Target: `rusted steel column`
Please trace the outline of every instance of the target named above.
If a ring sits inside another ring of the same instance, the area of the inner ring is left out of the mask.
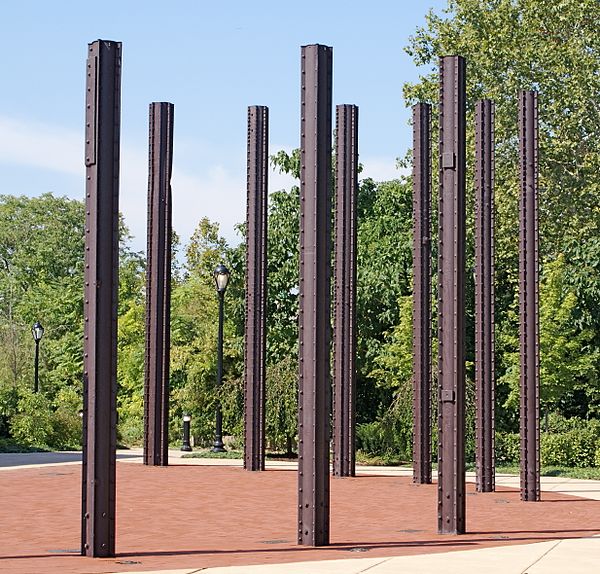
[[[329,348],[331,336],[330,305],[331,190],[332,59],[332,48],[322,45],[302,46],[301,115],[301,151],[299,321],[299,459],[298,472],[299,484],[298,543],[313,546],[327,545],[329,541],[330,509],[329,483],[330,395],[330,369]]]
[[[439,354],[438,363],[438,407],[439,417],[438,464],[438,532],[443,533],[465,533],[465,463],[464,459],[465,395],[464,341],[465,337],[465,83],[465,60],[459,56],[448,56],[440,59],[440,95],[439,204],[438,323]]]
[[[146,293],[146,333],[144,407],[144,465],[168,466],[170,329],[172,213],[170,184],[172,171],[174,106],[170,103],[163,102],[149,104],[149,178],[148,201],[147,254]]]
[[[337,105],[336,110],[336,177],[334,247],[335,251],[334,274],[334,388],[333,415],[334,425],[333,442],[334,452],[333,475],[342,477],[355,475],[355,388],[356,324],[356,204],[358,185],[358,107],[354,105]]]
[[[267,221],[268,179],[268,108],[264,106],[249,106],[248,111],[247,189],[246,238],[247,243],[246,256],[246,294],[244,408],[245,425],[244,468],[253,471],[265,470],[265,409],[266,347],[266,309]]]
[[[538,248],[538,110],[537,93],[533,91],[522,91],[519,95],[520,165],[521,193],[519,205],[520,225],[519,291],[520,335],[520,425],[521,449],[521,499],[525,501],[540,501],[540,471],[539,352],[539,271]]]
[[[495,490],[494,431],[495,427],[494,408],[495,387],[494,366],[494,176],[494,103],[490,100],[479,100],[476,104],[475,117],[476,121],[475,130],[475,357],[476,409],[476,487],[478,492],[491,492]]]
[[[87,66],[85,164],[86,168],[85,268],[84,275],[84,382],[82,505],[82,554],[92,557],[106,557],[115,555],[115,529],[116,405],[118,268],[118,223],[120,106],[121,43],[99,40],[89,44]]]
[[[431,198],[431,146],[430,127],[431,105],[420,102],[413,107],[413,482],[427,484],[432,483],[431,448],[431,241],[431,220],[430,216]]]

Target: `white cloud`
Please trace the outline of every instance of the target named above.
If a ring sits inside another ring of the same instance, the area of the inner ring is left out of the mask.
[[[401,175],[406,175],[410,171],[403,169],[396,169],[396,157],[363,157],[359,157],[359,161],[363,166],[363,170],[359,176],[360,179],[371,178],[376,181],[386,181],[394,179],[398,179]]]
[[[235,225],[245,221],[246,185],[245,153],[235,159],[233,165],[220,164],[209,166],[196,164],[192,167],[179,164],[175,158],[172,182],[173,198],[173,226],[180,236],[183,244],[187,243],[197,224],[203,216],[220,223],[220,232],[232,245],[241,240],[235,229]],[[0,116],[0,162],[24,166],[29,171],[33,169],[50,170],[81,178],[82,190],[85,174],[83,159],[83,131],[65,129],[60,126],[22,121]],[[121,161],[120,209],[133,236],[133,249],[142,251],[146,246],[146,224],[148,169],[147,151],[144,143],[137,146],[122,144]],[[370,177],[377,181],[383,181],[399,177],[402,171],[396,169],[396,160],[392,157],[360,157],[364,169],[360,178]],[[269,191],[285,189],[298,184],[297,180],[286,174],[270,169],[269,178]],[[285,149],[291,153],[291,146],[270,146],[274,150]],[[198,147],[208,142],[196,142]]]
[[[204,175],[192,175],[180,169],[174,168],[172,180],[173,202],[173,225],[181,237],[183,242],[187,241],[202,217],[207,217],[214,222],[219,222],[221,234],[233,245],[241,241],[233,226],[245,220],[246,184],[245,169],[232,171],[222,165],[217,165],[209,168]]]
[[[84,176],[85,172],[84,164],[83,131],[79,132],[52,125],[22,121],[0,116],[0,159],[7,163],[13,163],[26,166],[33,166],[72,175]]]
[[[289,190],[293,186],[297,186],[300,184],[299,180],[286,173],[280,173],[278,169],[274,170],[270,170],[269,175],[269,192],[271,193],[276,191],[285,190]]]
[[[245,178],[245,168],[234,172],[221,165],[209,167],[203,175],[194,174],[179,167],[175,158],[171,184],[172,190],[172,206],[173,228],[179,235],[184,246],[187,242],[202,217],[208,217],[211,221],[220,223],[220,233],[232,244],[239,242],[239,236],[235,231],[235,225],[245,220],[246,183]],[[131,233],[134,237],[133,246],[135,250],[146,250],[147,215],[148,165],[147,155],[140,150],[125,147],[122,151],[121,160],[120,208]]]
[[[183,243],[187,242],[201,217],[205,216],[220,223],[221,232],[232,244],[240,240],[233,227],[245,219],[245,165],[238,161],[240,167],[234,171],[223,165],[209,167],[201,176],[177,166],[176,157],[172,184],[173,192],[173,227],[180,235]],[[0,162],[22,166],[29,172],[33,169],[50,170],[81,178],[82,190],[85,179],[85,170],[83,158],[83,131],[68,129],[61,126],[12,119],[0,116]],[[148,175],[148,161],[145,143],[137,147],[121,143],[120,209],[133,236],[133,249],[146,250],[146,222]]]

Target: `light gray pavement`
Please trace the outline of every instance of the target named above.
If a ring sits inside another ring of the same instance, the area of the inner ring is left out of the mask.
[[[82,454],[80,451],[63,451],[59,452],[43,452],[21,453],[0,453],[0,471],[18,468],[34,468],[48,465],[65,464],[81,464]],[[117,454],[118,460],[123,460],[130,459],[135,460],[140,459],[141,463],[142,451],[131,452],[128,450],[119,450]]]
[[[499,574],[591,574],[599,572],[600,560],[600,538],[594,537],[511,546],[425,555],[384,558],[364,558],[282,564],[191,569],[160,571],[152,571],[152,574],[195,574],[199,572],[203,574],[360,574],[368,572],[370,574],[468,574],[472,573]]]
[[[371,574],[426,574],[442,572],[446,574],[464,574],[485,572],[485,574],[589,574],[600,573],[600,537],[579,538],[465,551],[384,558],[358,558],[342,560],[317,561],[281,564],[152,571],[152,574],[278,574],[360,574],[364,572]],[[0,472],[12,469],[50,465],[81,464],[81,453],[73,452],[51,453],[0,454]],[[542,477],[542,491],[558,492],[600,501],[600,481],[572,479],[561,477]],[[170,450],[170,464],[242,466],[242,461],[233,459],[212,459],[182,458],[183,453],[177,450]],[[356,469],[359,474],[390,476],[412,476],[412,469],[404,467],[387,467],[361,466]],[[120,462],[142,463],[142,449],[117,451]],[[519,476],[498,474],[495,485],[519,488]],[[279,468],[296,469],[296,463],[276,461],[269,461],[266,468]],[[467,473],[467,481],[475,482],[475,473]]]

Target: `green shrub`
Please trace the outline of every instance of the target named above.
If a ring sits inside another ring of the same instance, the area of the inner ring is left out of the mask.
[[[543,433],[540,442],[540,450],[541,464],[548,466],[573,466],[571,463],[573,455],[571,444],[569,440],[570,433]]]
[[[16,414],[18,406],[19,395],[17,387],[0,384],[0,437],[8,438],[10,435],[10,419]]]
[[[540,443],[541,466],[584,467],[599,466],[600,461],[597,454],[600,444],[600,424],[597,420],[587,421],[580,419],[565,419],[561,417],[553,420],[549,426],[554,432],[541,432]],[[520,436],[516,433],[496,433],[496,464],[501,465],[520,464]]]
[[[518,464],[520,459],[520,435],[517,433],[495,433],[495,459],[497,465],[509,465]]]
[[[118,425],[118,444],[130,447],[133,446],[140,446],[143,444],[144,436],[144,422],[143,417],[137,416],[128,416],[120,419]]]
[[[411,460],[412,456],[412,443],[410,437],[401,429],[397,429],[390,419],[360,424],[356,426],[356,448],[369,455],[385,457],[393,456],[405,460]]]
[[[600,444],[594,428],[575,428],[563,433],[543,433],[541,437],[541,464],[545,466],[551,465],[573,467],[587,467],[594,466],[595,460],[596,450]]]
[[[572,466],[577,467],[592,467],[595,463],[595,455],[597,447],[600,445],[600,441],[592,428],[580,431],[571,431],[569,439],[572,441]]]
[[[13,416],[10,422],[10,429],[12,437],[19,443],[27,446],[31,446],[44,449],[50,448],[54,432],[53,419],[53,415],[50,402],[42,393],[35,393],[28,391],[23,391],[18,401],[17,410],[17,414]]]
[[[17,406],[17,411],[10,421],[10,431],[12,439],[19,445],[41,449],[68,450],[81,448],[82,422],[79,412],[81,408],[81,399],[74,388],[65,387],[60,389],[52,404],[43,392],[35,393],[28,390],[21,390]]]
[[[600,420],[594,419],[587,420],[577,417],[566,418],[557,413],[549,413],[546,420],[545,418],[542,422],[542,426],[543,430],[552,433],[567,433],[571,431],[588,431],[595,435],[597,439],[600,439]]]
[[[63,387],[59,391],[54,401],[55,410],[52,414],[52,422],[53,430],[49,445],[53,448],[64,450],[75,450],[81,448],[82,440],[82,418],[79,414],[82,407],[82,399],[74,388],[70,387]]]
[[[297,434],[298,404],[298,386],[297,382],[298,364],[296,357],[291,355],[274,364],[267,365],[266,396],[266,412],[265,429],[266,439],[271,449],[283,452],[291,450]],[[239,435],[243,436],[243,429]]]
[[[373,421],[373,422],[358,424],[356,428],[356,449],[374,455],[383,455],[388,451],[388,447],[383,430],[379,421]]]

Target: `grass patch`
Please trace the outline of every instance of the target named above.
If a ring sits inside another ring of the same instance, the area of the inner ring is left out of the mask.
[[[543,466],[541,470],[541,476],[574,478],[583,479],[600,480],[600,467],[589,467],[577,468],[553,466]],[[382,466],[411,466],[411,462],[402,460],[396,456],[375,456],[367,454],[361,451],[357,451],[356,456],[357,465]],[[230,450],[220,453],[213,452],[209,449],[202,449],[183,455],[183,458],[200,458],[243,459],[244,453],[240,450]],[[508,474],[519,475],[520,471],[519,466],[496,466],[496,472],[500,474]],[[296,460],[296,456],[283,455],[279,453],[267,453],[266,457],[270,460]],[[467,463],[466,471],[474,471],[476,466],[472,463]],[[2,451],[2,441],[0,441],[0,452],[34,452],[25,450],[17,451]],[[437,464],[433,463],[432,467],[436,470]]]
[[[541,476],[573,478],[579,479],[600,480],[600,467],[572,467],[550,466],[541,466]],[[518,475],[520,472],[519,466],[499,466],[495,468],[497,473]]]
[[[236,459],[244,459],[244,451],[234,449],[223,452],[213,452],[209,449],[199,449],[192,452],[182,455],[182,458],[205,458]],[[298,456],[294,453],[279,453],[273,452],[271,453],[267,452],[265,457],[269,460],[290,461],[296,461]]]
[[[381,456],[375,455],[371,455],[360,450],[356,451],[356,462],[358,465],[379,466],[390,466],[411,465],[412,463],[404,461],[399,457],[395,455],[385,455]]]
[[[222,459],[243,459],[243,451],[239,450],[228,450],[224,452],[213,452],[209,449],[202,449],[182,455],[182,458],[199,458]]]

